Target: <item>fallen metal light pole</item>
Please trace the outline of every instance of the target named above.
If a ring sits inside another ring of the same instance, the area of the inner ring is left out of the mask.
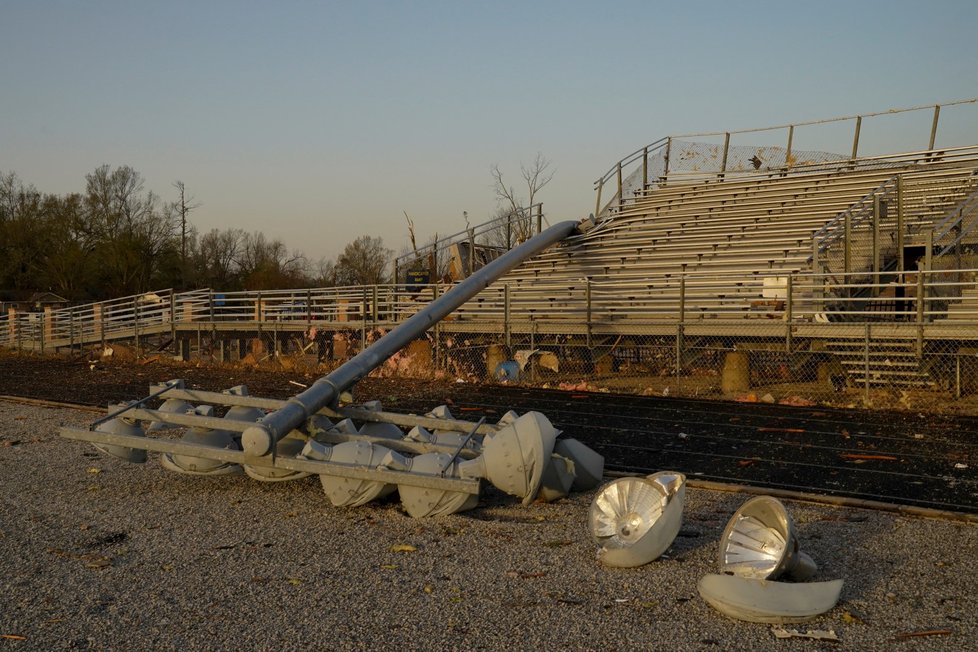
[[[250,396],[243,385],[220,393],[187,390],[179,379],[151,387],[149,397],[127,405],[110,407],[109,414],[86,430],[68,427],[60,429],[64,438],[91,442],[104,452],[129,462],[145,462],[145,451],[162,452],[161,463],[167,470],[190,475],[217,475],[244,470],[252,479],[275,483],[317,474],[330,501],[337,506],[356,506],[398,490],[406,511],[416,517],[453,513],[474,507],[483,479],[528,503],[535,499],[555,500],[572,490],[595,487],[602,477],[604,458],[574,439],[557,440],[559,433],[542,414],[530,412],[521,416],[509,411],[496,425],[455,420],[444,406],[422,417],[384,412],[376,401],[356,407],[338,407],[341,394],[417,337],[519,263],[572,234],[578,224],[566,221],[550,228],[482,268],[310,388],[285,401]],[[180,441],[146,436],[172,426],[186,429]],[[143,407],[150,397],[164,401],[158,411]],[[214,405],[228,408],[224,418],[215,417]]]
[[[381,365],[391,356],[500,277],[527,259],[569,236],[577,229],[578,223],[567,221],[556,224],[483,267],[327,376],[318,380],[309,388],[289,400],[286,406],[268,415],[259,423],[246,430],[242,436],[242,447],[248,456],[260,456],[269,454],[277,441],[321,409],[335,403],[341,392],[351,387],[362,378]]]

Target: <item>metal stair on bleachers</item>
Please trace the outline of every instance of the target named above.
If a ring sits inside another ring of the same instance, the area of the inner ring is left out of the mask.
[[[934,379],[922,368],[917,354],[915,341],[906,339],[890,339],[873,337],[869,339],[868,352],[866,340],[862,338],[850,339],[834,339],[826,343],[827,350],[834,353],[853,385],[862,386],[867,380],[871,386],[881,386],[930,387],[936,384]]]

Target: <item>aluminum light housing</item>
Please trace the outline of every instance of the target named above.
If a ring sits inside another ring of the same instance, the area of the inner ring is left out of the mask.
[[[100,432],[141,437],[145,437],[145,433],[141,425],[138,421],[122,418],[115,418],[97,426],[96,430]],[[92,444],[100,451],[127,462],[136,463],[145,463],[147,459],[146,450],[103,444]],[[125,405],[109,405],[108,414],[120,409]]]
[[[797,581],[803,581],[813,576],[817,569],[813,560],[800,550],[794,524],[784,505],[778,500],[769,496],[757,496],[745,502],[729,521],[720,539],[719,552],[719,564],[720,572],[753,579],[775,579],[784,574]]]
[[[182,474],[202,476],[221,475],[240,472],[242,468],[236,464],[213,459],[180,454],[163,453],[160,458],[160,463],[165,469]],[[229,430],[194,427],[187,430],[181,440],[182,442],[232,450],[240,450],[240,442],[236,437],[237,433]],[[208,405],[197,407],[194,412],[199,415],[209,417],[213,416],[213,406]]]
[[[731,575],[709,574],[700,579],[698,591],[705,601],[722,613],[732,618],[751,622],[780,624],[806,621],[831,610],[838,601],[843,585],[842,579],[822,582],[792,583],[762,580]]]
[[[592,538],[599,545],[598,558],[606,565],[618,567],[636,567],[651,562],[667,550],[674,540],[681,526],[685,494],[685,476],[676,472],[661,472],[645,477],[629,477],[617,479],[601,488],[591,503],[588,515],[588,525]]]
[[[554,448],[557,432],[543,414],[536,412],[529,412],[484,440],[482,456],[458,464],[461,478],[484,478],[502,491],[521,498],[525,506],[536,498],[542,482],[544,470],[549,461]]]
[[[474,508],[478,503],[479,495],[433,488],[427,488],[401,483],[398,487],[399,497],[404,508],[411,517],[418,518],[447,515]],[[412,457],[408,457],[392,451],[383,460],[382,466],[394,470],[441,477],[458,477],[458,464],[448,455],[440,453],[429,453]]]

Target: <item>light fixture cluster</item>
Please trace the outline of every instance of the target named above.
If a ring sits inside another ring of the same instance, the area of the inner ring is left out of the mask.
[[[338,508],[359,506],[398,492],[405,511],[414,518],[450,514],[476,507],[483,480],[528,504],[536,500],[555,501],[573,491],[591,490],[601,483],[605,459],[578,440],[564,437],[541,412],[507,413],[494,425],[475,424],[456,420],[444,405],[415,420],[429,426],[399,427],[406,419],[383,412],[380,402],[371,401],[350,407],[346,413],[355,415],[336,421],[318,413],[275,443],[272,455],[264,459],[249,457],[242,445],[242,431],[265,418],[264,399],[250,399],[246,386],[237,386],[220,393],[186,391],[181,381],[170,381],[156,392],[164,401],[158,410],[137,409],[134,404],[110,407],[108,416],[83,435],[104,452],[129,462],[146,462],[146,449],[161,451],[160,463],[166,470],[187,475],[212,476],[244,472],[254,480],[278,482],[318,475],[329,502]],[[185,428],[178,442],[167,443],[146,435],[171,427]],[[229,405],[223,417],[216,416],[214,405]]]
[[[818,569],[811,557],[800,551],[794,524],[784,505],[772,496],[757,496],[745,502],[729,521],[720,539],[719,552],[719,573],[705,575],[698,584],[699,593],[706,602],[725,615],[740,620],[764,623],[790,623],[808,620],[832,609],[839,598],[844,581],[807,582]],[[616,567],[637,567],[654,561],[669,548],[680,530],[685,496],[685,478],[681,473],[666,471],[643,477],[623,477],[608,483],[598,491],[591,504],[588,516],[590,534],[599,547],[598,558],[603,564]],[[783,577],[793,582],[777,581]]]

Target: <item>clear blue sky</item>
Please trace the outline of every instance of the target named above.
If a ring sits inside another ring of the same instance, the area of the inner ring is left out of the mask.
[[[174,200],[173,181],[182,180],[201,205],[190,217],[201,231],[231,227],[262,231],[311,257],[335,256],[347,242],[363,234],[382,236],[394,250],[406,244],[405,209],[415,220],[420,237],[463,229],[462,210],[476,223],[495,209],[489,167],[496,162],[515,185],[521,161],[530,162],[538,151],[553,162],[557,174],[541,196],[550,220],[580,217],[593,210],[592,182],[620,157],[663,135],[755,127],[978,97],[978,1],[671,2],[584,2],[568,1],[322,2],[0,0],[0,171],[15,173],[44,192],[83,191],[85,175],[103,163],[133,166],[163,199]],[[945,136],[974,145],[978,132],[951,123]],[[844,139],[820,148],[847,151]]]

